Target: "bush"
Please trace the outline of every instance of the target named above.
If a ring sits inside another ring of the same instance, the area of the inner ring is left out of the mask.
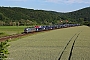
[[[5,60],[3,59],[7,58],[7,54],[9,54],[7,47],[9,46],[8,41],[7,39],[6,41],[2,42],[0,42],[0,60]]]
[[[0,35],[2,35],[6,33],[0,32]]]

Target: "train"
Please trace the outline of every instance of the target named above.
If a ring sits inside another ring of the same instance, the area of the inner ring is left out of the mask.
[[[80,24],[58,24],[56,25],[46,25],[40,26],[28,27],[24,29],[24,33],[28,33],[37,32],[44,31],[57,29],[64,28],[72,27],[76,26],[80,26]]]

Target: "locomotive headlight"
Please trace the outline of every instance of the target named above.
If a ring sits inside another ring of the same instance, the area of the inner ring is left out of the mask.
[[[27,28],[26,30],[28,30]]]
[[[44,29],[45,29],[45,28],[44,27]]]
[[[38,32],[38,29],[37,30]]]

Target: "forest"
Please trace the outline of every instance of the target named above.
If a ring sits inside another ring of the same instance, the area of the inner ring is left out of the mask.
[[[47,25],[58,24],[73,23],[78,23],[82,25],[89,25],[90,27],[90,7],[83,8],[79,10],[70,12],[63,13],[61,12],[51,11],[41,10],[37,10],[25,8],[17,7],[5,7],[1,6],[0,9],[0,26],[23,26],[38,25]]]

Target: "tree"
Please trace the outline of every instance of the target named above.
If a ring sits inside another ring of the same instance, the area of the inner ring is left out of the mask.
[[[3,26],[5,23],[6,22],[0,21],[0,26]]]
[[[83,24],[84,22],[84,18],[79,18],[78,23],[79,23]]]
[[[5,18],[3,14],[1,12],[0,14],[0,20],[4,20]]]
[[[7,47],[9,46],[8,41],[7,39],[6,41],[2,42],[0,42],[0,60],[5,60],[3,59],[7,58],[7,54],[9,54]]]

